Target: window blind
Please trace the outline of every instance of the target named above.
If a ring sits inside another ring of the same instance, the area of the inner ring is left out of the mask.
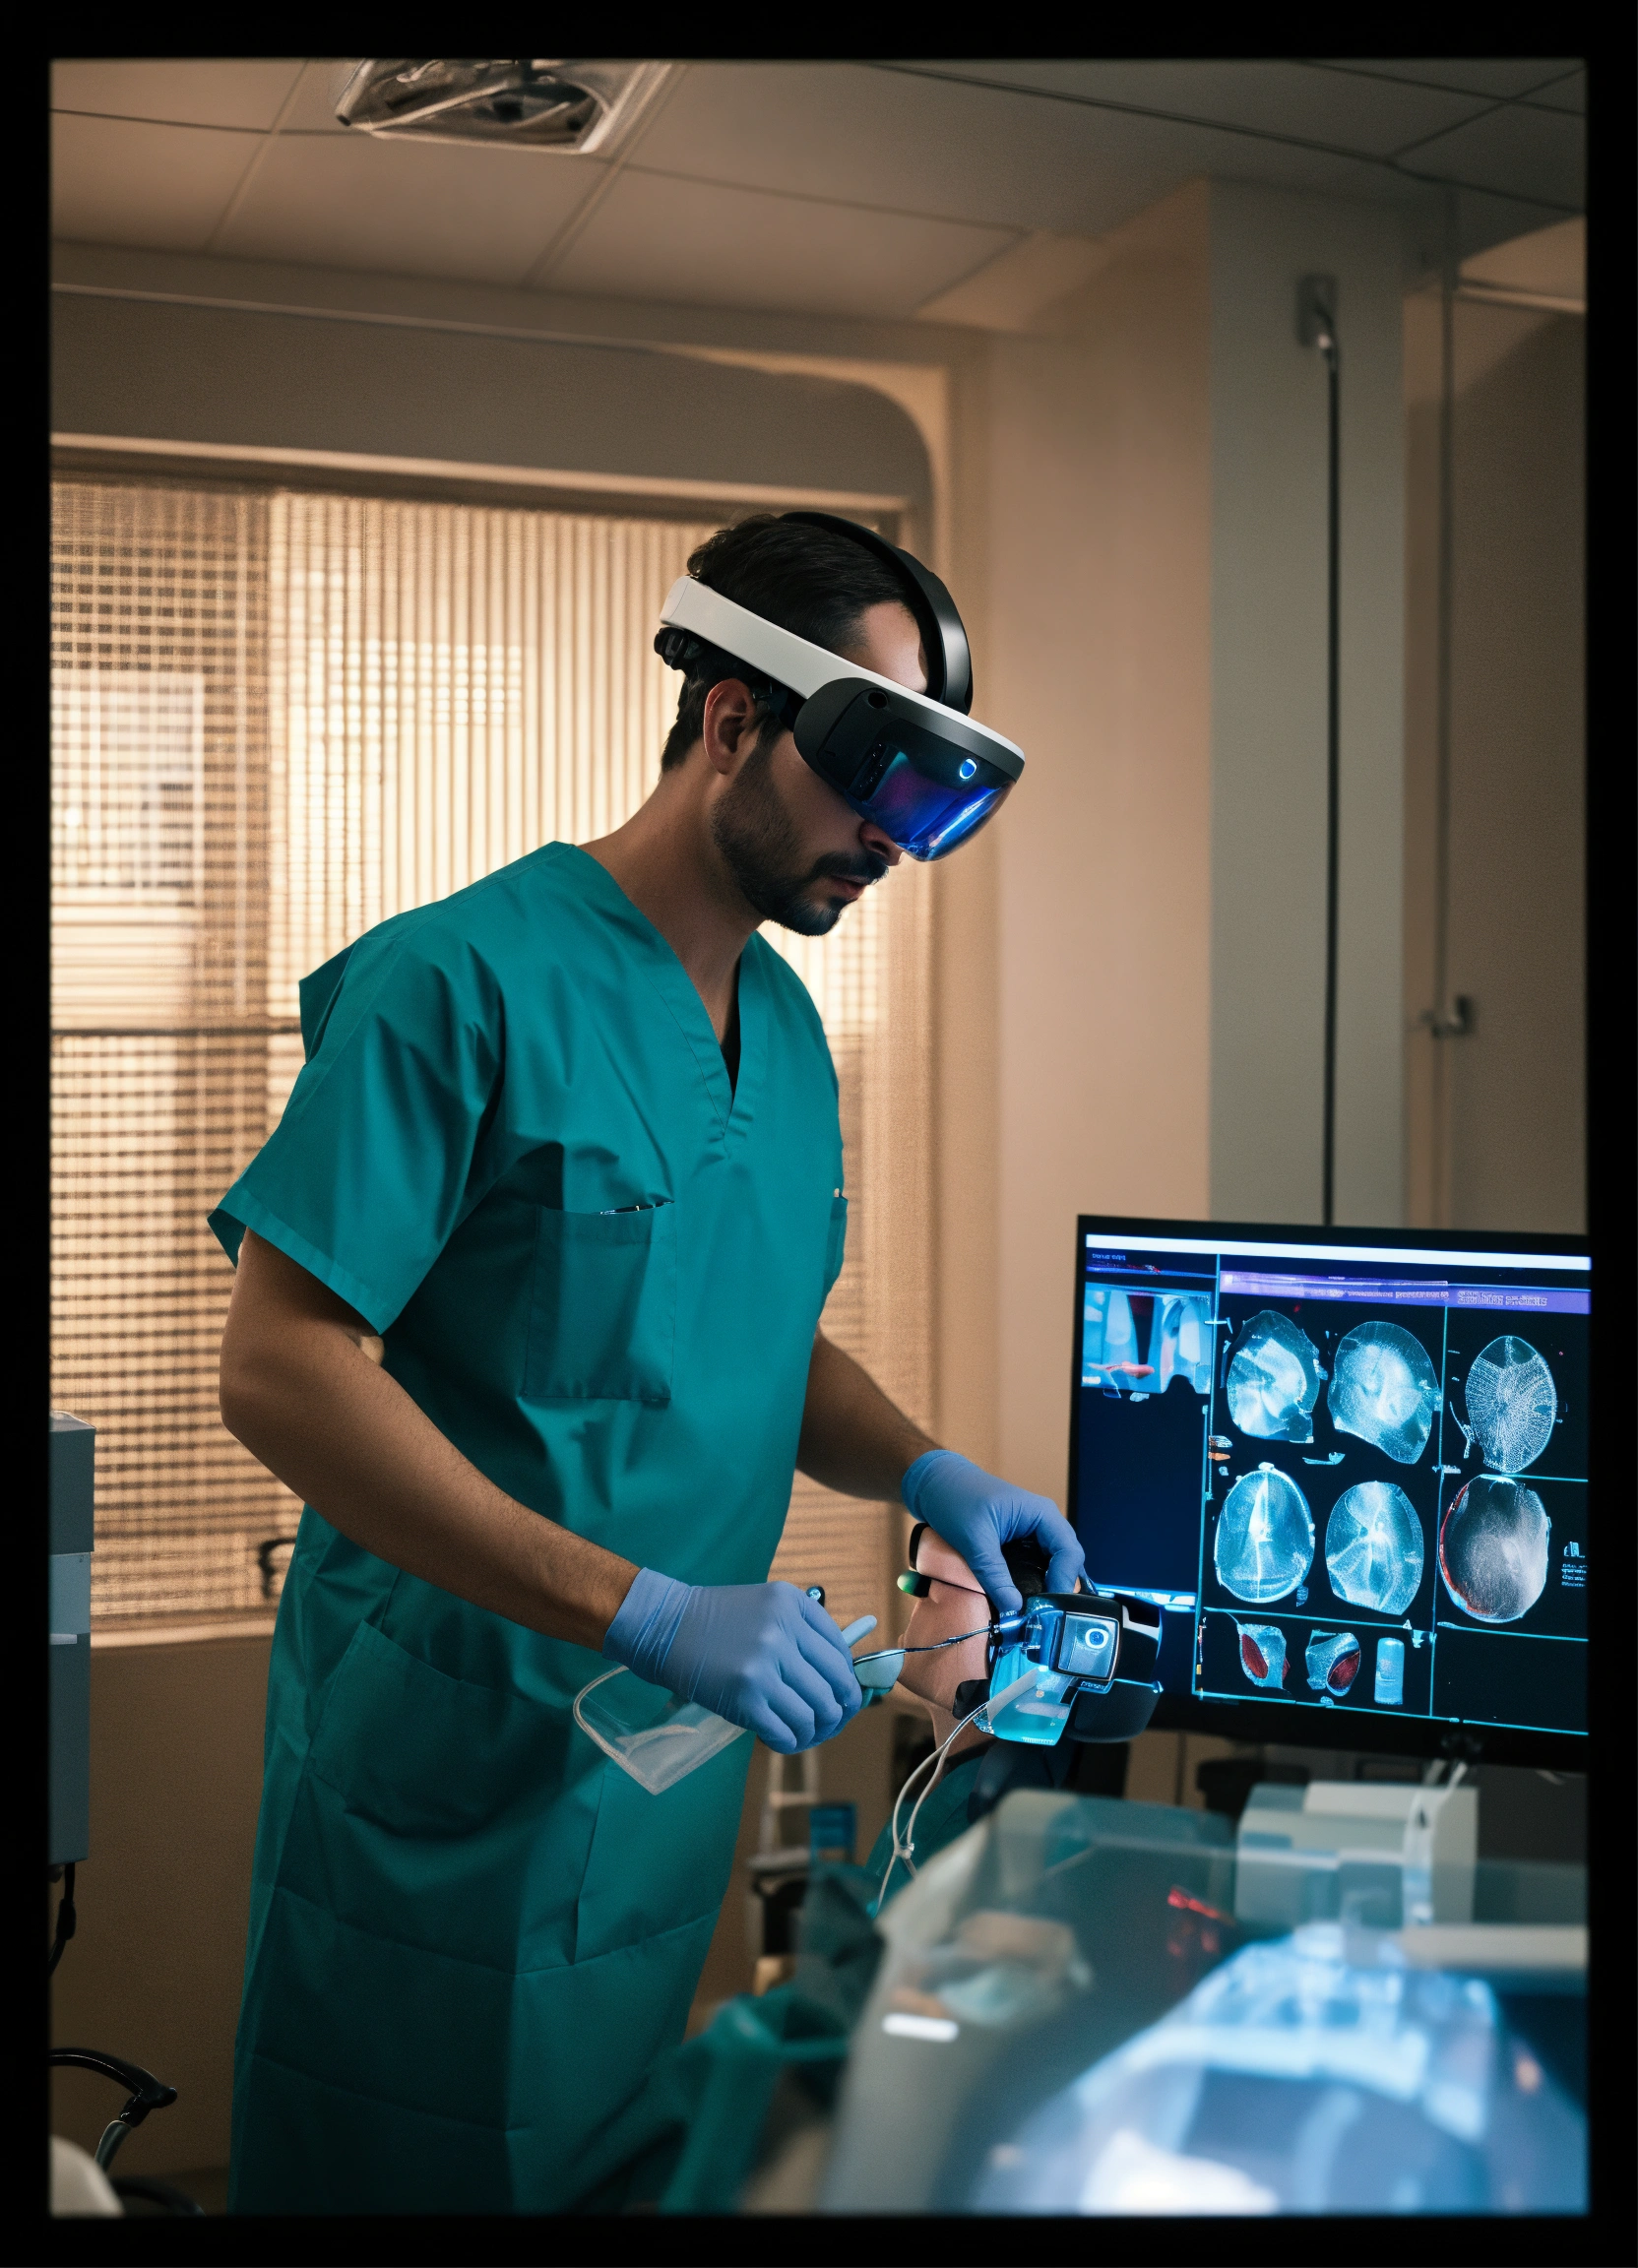
[[[53,597],[53,1400],[98,1424],[98,1530],[93,1607],[101,1622],[264,1612],[277,1590],[300,1506],[223,1431],[217,1414],[216,1360],[231,1277],[203,1217],[276,1124],[300,1065],[298,979],[387,914],[438,899],[551,839],[585,842],[622,823],[650,789],[679,683],[651,651],[661,600],[708,527],[665,520],[152,480],[77,478],[55,484]],[[820,941],[765,931],[811,987],[838,1062],[850,1206],[849,1253],[824,1325],[918,1419],[930,1405],[928,875],[908,863]],[[823,1585],[837,1611],[891,1617],[903,1517],[846,1502],[798,1478],[775,1573]]]

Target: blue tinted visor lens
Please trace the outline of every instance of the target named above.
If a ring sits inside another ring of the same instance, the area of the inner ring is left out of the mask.
[[[921,861],[946,855],[989,817],[1007,792],[1007,785],[997,786],[984,778],[985,768],[967,758],[953,781],[939,780],[918,769],[906,752],[895,753],[866,797],[848,796],[852,808],[881,828],[903,851]],[[963,781],[958,774],[972,765],[970,777]]]

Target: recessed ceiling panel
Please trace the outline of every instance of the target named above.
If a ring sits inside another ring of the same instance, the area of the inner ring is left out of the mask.
[[[257,135],[59,113],[52,120],[52,224],[55,237],[81,241],[191,252],[203,249],[264,140]]]
[[[599,161],[524,152],[394,142],[344,133],[335,136],[280,134],[272,143],[243,203],[216,249],[231,256],[295,261],[337,268],[518,284],[601,176]]]
[[[1585,203],[1585,126],[1578,117],[1530,107],[1510,106],[1494,110],[1408,155],[1403,162],[1426,173],[1505,195],[1577,211]]]
[[[925,299],[977,268],[1010,240],[1004,231],[681,180],[627,167],[565,256],[536,281],[551,287],[697,304],[797,310],[888,318],[908,316]]]
[[[1317,69],[1296,61],[963,62],[922,67],[1033,91],[1019,98],[1039,102],[1053,99],[1125,105],[1185,121],[1205,122],[1369,156],[1387,157],[1406,143],[1460,123],[1485,106],[1486,97]]]
[[[1102,235],[1191,178],[1210,173],[1337,195],[1401,201],[1406,192],[1387,168],[1250,136],[976,86],[906,70],[843,65],[696,65],[637,148],[640,165],[696,178],[872,205],[1024,230]]]
[[[1588,75],[1584,68],[1551,86],[1535,92],[1530,98],[1533,104],[1582,114],[1586,112]]]
[[[52,65],[52,105],[54,109],[160,122],[257,130],[270,128],[302,68],[302,59],[171,59],[58,60]]]
[[[1497,99],[1517,98],[1573,73],[1577,66],[1577,58],[1419,59],[1328,59],[1317,67],[1351,71],[1367,76],[1476,93]]]

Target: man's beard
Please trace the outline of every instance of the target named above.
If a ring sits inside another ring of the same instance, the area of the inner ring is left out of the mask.
[[[712,818],[713,837],[744,897],[759,916],[805,936],[822,936],[832,930],[849,901],[807,897],[811,885],[827,877],[850,879],[868,885],[880,880],[887,870],[886,861],[865,851],[824,856],[802,871],[796,867],[798,848],[795,829],[774,784],[771,770],[772,738],[760,742],[715,808]]]

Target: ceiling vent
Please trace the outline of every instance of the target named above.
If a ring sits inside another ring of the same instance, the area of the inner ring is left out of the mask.
[[[668,64],[630,61],[365,59],[356,66],[335,112],[341,124],[376,135],[550,150],[571,154],[606,153],[629,132],[668,75]]]

